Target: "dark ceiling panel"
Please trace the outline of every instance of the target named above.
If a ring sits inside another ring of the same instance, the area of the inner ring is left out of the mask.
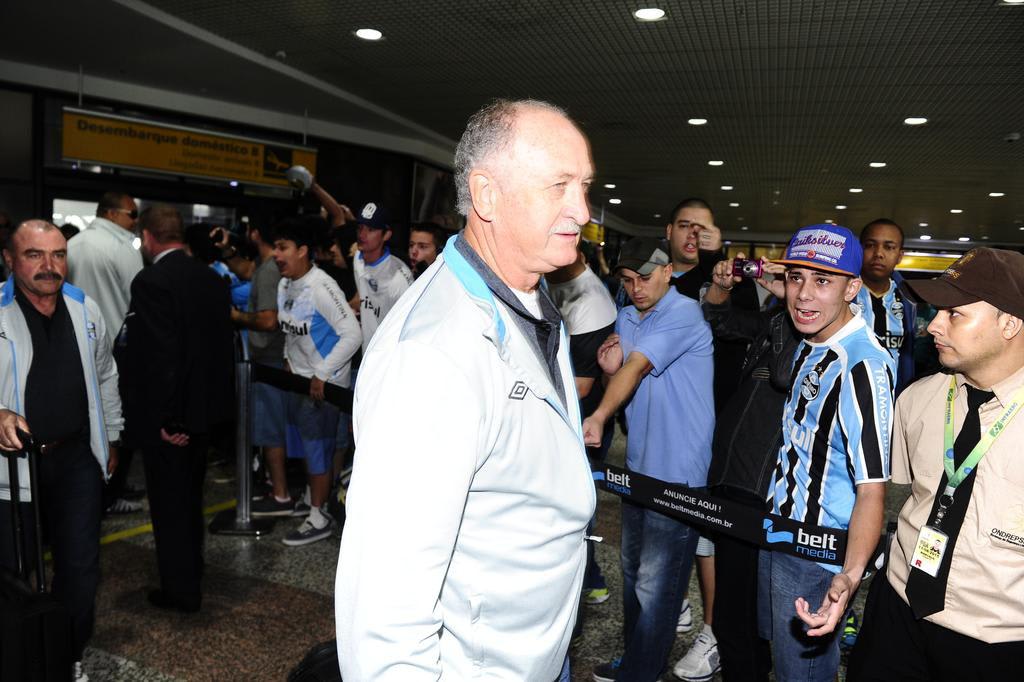
[[[668,11],[665,21],[640,24],[629,15],[635,4],[612,0],[440,0],[435,2],[326,0],[153,0],[152,6],[263,55],[287,52],[287,64],[456,140],[468,115],[493,96],[545,98],[567,107],[582,123],[591,138],[601,180],[617,182],[615,191],[597,190],[593,199],[622,198],[614,213],[637,225],[654,225],[684,195],[703,194],[715,205],[718,223],[730,230],[747,224],[753,232],[788,232],[798,223],[834,219],[856,227],[879,215],[890,215],[916,234],[921,221],[936,238],[975,237],[1024,242],[1024,142],[1005,143],[1007,133],[1024,131],[1024,7],[999,6],[995,0],[675,0],[652,3]],[[270,93],[263,82],[237,83],[239,59],[209,47],[181,49],[165,42],[125,52],[118,43],[93,40],[86,50],[108,70],[126,69],[126,78],[211,86],[244,102],[275,109],[310,100],[342,122],[372,127],[385,124],[324,94],[295,90],[274,79]],[[143,34],[155,23],[108,0],[91,0],[84,4]],[[352,35],[358,27],[378,27],[385,39],[371,44]],[[930,123],[914,129],[901,122],[911,115],[928,116]],[[689,117],[709,118],[706,126],[686,125]],[[869,169],[870,161],[886,161],[885,169]],[[706,165],[711,158],[726,161],[721,168]],[[987,197],[989,191],[1006,192],[1001,199]],[[50,14],[47,29],[61,21]]]

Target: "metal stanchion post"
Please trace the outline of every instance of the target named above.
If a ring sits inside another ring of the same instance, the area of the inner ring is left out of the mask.
[[[236,365],[237,420],[236,425],[236,461],[237,503],[234,510],[224,510],[215,516],[209,526],[210,532],[215,534],[252,535],[258,536],[267,533],[272,529],[273,523],[272,519],[251,519],[252,478],[251,459],[252,455],[251,438],[251,409],[253,397],[252,364],[248,359],[243,357]]]

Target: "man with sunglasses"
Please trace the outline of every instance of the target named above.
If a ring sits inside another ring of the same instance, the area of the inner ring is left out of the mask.
[[[136,203],[130,195],[112,191],[104,194],[99,201],[95,218],[88,227],[68,242],[68,278],[99,304],[107,329],[116,336],[126,316],[130,299],[130,285],[135,276],[143,268],[143,258],[134,243],[138,211]]]
[[[68,281],[81,289],[98,304],[111,339],[116,339],[129,309],[131,283],[143,267],[143,258],[135,242],[138,208],[134,199],[128,194],[109,190],[101,196],[97,208],[96,217],[88,227],[68,241],[67,250]],[[142,511],[142,502],[132,499],[127,487],[127,476],[131,463],[131,447],[125,447],[121,465],[105,489],[103,507],[107,514],[124,514]]]

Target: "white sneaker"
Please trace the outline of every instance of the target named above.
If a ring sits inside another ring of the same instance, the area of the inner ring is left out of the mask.
[[[693,622],[691,606],[688,599],[684,599],[681,609],[676,628],[677,633],[686,633],[693,630]]]
[[[73,665],[73,678],[74,682],[89,682],[89,677],[83,670],[81,661],[76,661]]]
[[[720,658],[717,646],[717,641],[710,626],[705,625],[703,631],[699,634],[687,653],[673,666],[673,674],[685,682],[705,682],[711,680],[716,672],[720,670]]]

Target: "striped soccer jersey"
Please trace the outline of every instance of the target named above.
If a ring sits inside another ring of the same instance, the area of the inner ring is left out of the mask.
[[[905,310],[903,296],[900,292],[895,281],[891,279],[889,289],[881,296],[873,295],[866,285],[861,287],[854,301],[861,313],[868,328],[873,331],[882,347],[887,349],[893,356],[898,356],[905,332],[904,327],[904,318]]]
[[[895,360],[878,342],[860,315],[856,316],[824,343],[801,342],[796,351],[792,383],[783,418],[783,437],[769,499],[771,511],[784,517],[834,528],[848,528],[858,483],[887,481],[890,475],[890,440],[892,431]],[[823,566],[835,572],[839,568]]]

